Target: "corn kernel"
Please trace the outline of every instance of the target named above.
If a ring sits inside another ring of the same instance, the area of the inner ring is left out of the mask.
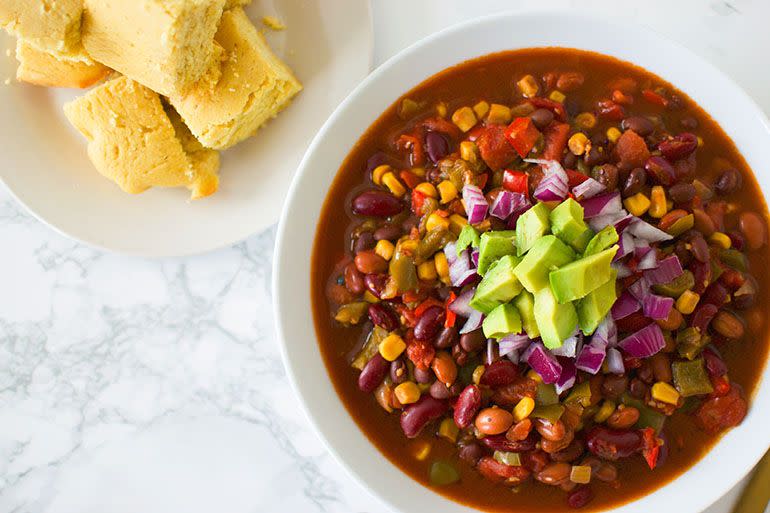
[[[473,163],[477,162],[479,157],[479,151],[478,147],[475,142],[467,141],[463,141],[460,145],[460,155],[462,159],[468,162]]]
[[[459,434],[459,429],[452,418],[446,418],[442,420],[439,426],[438,435],[448,440],[453,443],[456,442],[457,438]]]
[[[368,290],[364,292],[363,298],[366,302],[371,303],[378,303],[380,300],[369,291]]]
[[[449,218],[449,229],[454,233],[459,235],[461,229],[469,223],[466,218],[458,214],[452,214]]]
[[[399,180],[396,177],[394,173],[388,171],[382,178],[382,182],[391,192],[395,196],[400,197],[405,194],[406,190]]]
[[[435,254],[434,259],[434,263],[438,276],[442,278],[447,278],[449,275],[449,271],[448,264],[445,253],[442,251],[440,251]]]
[[[676,307],[679,312],[686,315],[692,314],[698,303],[700,298],[699,294],[690,290],[685,290],[679,297],[676,302]]]
[[[411,168],[411,172],[415,175],[421,178],[423,178],[426,176],[426,172],[425,168],[421,167],[413,167],[415,168]]]
[[[484,118],[490,110],[490,106],[488,102],[482,100],[473,106],[473,110],[476,115],[478,119]]]
[[[697,136],[697,145],[698,147],[702,147],[704,145],[704,141],[701,136]]]
[[[380,185],[382,184],[382,178],[386,173],[393,172],[393,168],[390,165],[384,164],[375,168],[372,172],[372,180],[375,184]]]
[[[648,211],[649,215],[655,218],[661,218],[668,212],[665,192],[662,186],[653,186],[651,191],[650,206]]]
[[[541,383],[542,379],[540,375],[532,369],[530,369],[527,374],[527,378],[537,382],[537,383]]]
[[[737,204],[732,202],[731,202],[727,204],[725,213],[726,212],[728,214],[735,213],[739,208]]]
[[[399,115],[402,119],[406,119],[412,116],[417,113],[423,104],[415,101],[409,98],[406,98],[402,100],[399,111]]]
[[[553,90],[549,95],[549,99],[556,102],[561,103],[565,101],[566,97],[563,93],[557,90]]]
[[[439,117],[446,118],[448,111],[446,103],[442,102],[440,102],[436,104],[436,112]]]
[[[440,196],[440,200],[443,205],[450,202],[456,198],[458,194],[458,190],[451,181],[445,180],[438,184],[438,189]]]
[[[606,421],[609,417],[615,410],[616,406],[614,402],[610,400],[604,400],[601,406],[598,411],[594,417],[594,421],[597,423],[602,423]]]
[[[452,115],[452,120],[454,124],[464,132],[466,132],[475,126],[477,119],[475,113],[471,108],[466,106],[456,110]]]
[[[668,383],[662,382],[657,382],[652,386],[651,393],[652,396],[655,400],[669,404],[677,405],[681,396],[676,389]]]
[[[406,236],[401,238],[397,244],[397,248],[401,253],[413,254],[416,250],[418,245],[418,241],[409,238]]]
[[[575,122],[578,128],[585,130],[594,128],[597,122],[595,115],[589,112],[584,112],[577,115],[575,119]]]
[[[391,333],[380,342],[378,349],[383,358],[389,361],[393,361],[401,355],[406,348],[406,344],[400,336],[395,333]]]
[[[667,210],[669,211],[673,210],[674,206],[674,204],[672,200],[668,199],[666,202]]]
[[[422,182],[415,187],[415,189],[426,196],[433,198],[438,198],[438,193],[435,186],[428,182]]]
[[[480,382],[483,375],[485,371],[485,369],[484,365],[478,365],[474,370],[472,374],[472,380],[474,384],[478,385]]]
[[[446,230],[449,229],[450,223],[448,219],[441,216],[435,212],[430,214],[426,222],[425,228],[429,232],[434,230],[438,228]]]
[[[587,465],[573,465],[571,469],[570,476],[570,482],[580,484],[585,484],[590,483],[591,479],[592,471],[592,467]]]
[[[615,143],[620,137],[622,135],[619,129],[615,127],[610,127],[606,132],[606,134],[610,142]]]
[[[725,234],[721,232],[714,232],[709,238],[710,241],[719,247],[723,249],[729,249],[731,246],[731,239]]]
[[[499,104],[492,104],[490,107],[489,113],[487,117],[487,122],[494,124],[507,124],[511,122],[512,116],[511,109],[507,106]]]
[[[581,132],[577,132],[570,137],[568,142],[568,146],[570,150],[574,155],[579,156],[584,154],[589,148],[589,141],[586,135]]]
[[[411,381],[407,381],[397,386],[394,391],[397,398],[402,405],[406,405],[414,403],[418,401],[420,397],[420,391],[416,383]]]
[[[513,410],[513,415],[516,422],[522,421],[528,417],[534,409],[535,403],[533,399],[529,397],[524,397],[517,403]]]
[[[531,75],[526,75],[517,82],[517,86],[520,92],[526,97],[533,97],[537,95],[539,88],[537,80]]]
[[[426,281],[434,281],[437,277],[437,272],[435,264],[433,260],[429,260],[418,265],[417,270],[418,276],[421,280]]]
[[[391,242],[385,239],[378,241],[374,249],[375,253],[382,257],[383,259],[388,260],[392,258],[395,248],[394,244]]]
[[[651,202],[644,194],[640,192],[628,198],[623,201],[625,208],[633,215],[639,217],[643,215],[649,209]]]
[[[430,443],[423,440],[419,440],[414,443],[412,453],[417,461],[422,461],[426,460],[430,453],[432,447]]]

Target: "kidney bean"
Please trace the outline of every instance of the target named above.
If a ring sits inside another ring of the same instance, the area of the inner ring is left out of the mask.
[[[652,368],[648,360],[641,360],[641,364],[637,371],[636,377],[645,383],[645,384],[650,385],[654,382],[654,377]]]
[[[538,432],[545,440],[556,441],[562,440],[566,435],[566,428],[564,424],[561,420],[557,420],[554,422],[541,418],[535,419],[535,427]]]
[[[456,380],[458,371],[457,366],[449,353],[445,351],[439,351],[432,361],[431,366],[439,382],[443,383],[447,387],[452,385]]]
[[[486,478],[493,481],[500,481],[504,479],[510,484],[521,482],[529,477],[529,470],[521,466],[506,465],[497,461],[492,457],[488,456],[484,456],[479,460],[477,468],[480,473]]]
[[[551,453],[550,456],[553,461],[562,462],[572,462],[582,455],[585,449],[584,443],[580,440],[574,439],[566,448],[560,451]]]
[[[609,399],[615,400],[622,396],[626,391],[628,384],[628,377],[625,375],[608,374],[602,384],[602,395]]]
[[[471,443],[464,444],[459,448],[458,455],[461,460],[471,465],[475,466],[484,454],[483,448],[478,444],[474,442],[469,442]]]
[[[550,458],[548,454],[541,450],[533,450],[533,451],[521,453],[521,464],[532,472],[539,472],[550,463]]]
[[[650,358],[651,365],[653,372],[656,381],[663,382],[672,382],[672,372],[671,363],[668,356],[663,353],[658,353]]]
[[[435,131],[428,131],[425,138],[425,143],[428,155],[432,162],[436,163],[447,155],[450,151],[449,144],[444,136]]]
[[[351,262],[345,266],[344,274],[345,286],[350,293],[357,296],[362,294],[366,289],[364,281],[364,276],[357,270],[354,262]]]
[[[355,241],[353,248],[354,253],[358,253],[360,252],[369,250],[374,248],[376,242],[373,236],[372,232],[366,231],[359,234]]]
[[[478,386],[472,384],[467,386],[460,394],[454,408],[454,419],[455,423],[459,428],[463,429],[470,426],[481,405],[482,397],[481,392]]]
[[[419,216],[411,215],[405,219],[402,223],[402,229],[405,234],[411,232],[412,228],[416,227],[419,223]]]
[[[492,397],[492,401],[497,404],[506,407],[513,407],[524,397],[529,397],[534,399],[536,395],[537,383],[534,381],[525,377],[521,377],[511,384],[494,389]]]
[[[728,370],[726,365],[719,355],[714,350],[708,347],[702,353],[706,369],[709,375],[715,377],[726,375]]]
[[[613,191],[617,188],[618,182],[618,168],[612,164],[606,164],[594,168],[591,173],[592,178],[603,185],[609,191]]]
[[[354,260],[357,270],[364,274],[378,274],[386,272],[388,268],[388,264],[386,260],[372,251],[365,251],[357,254]]]
[[[571,508],[578,509],[586,506],[593,498],[593,493],[591,487],[588,485],[580,485],[567,495],[567,503]]]
[[[554,119],[554,115],[552,111],[548,109],[540,108],[532,112],[530,116],[534,125],[540,130],[545,129]]]
[[[400,424],[405,435],[409,438],[416,438],[422,430],[428,423],[441,417],[447,411],[448,406],[446,401],[438,400],[428,395],[423,395],[416,403],[406,406],[400,418]]]
[[[400,227],[390,224],[385,224],[374,231],[373,236],[376,241],[384,240],[393,241],[399,238],[402,234],[402,230]]]
[[[711,236],[716,230],[714,222],[710,216],[703,210],[698,208],[694,208],[692,212],[694,217],[694,228],[700,232],[706,237]]]
[[[759,215],[753,212],[742,212],[739,217],[739,228],[746,241],[748,248],[752,250],[757,250],[764,246],[767,240],[767,232],[765,222]]]
[[[690,183],[679,183],[670,187],[668,191],[668,195],[674,203],[685,203],[690,201],[696,196],[696,188]]]
[[[690,239],[691,251],[693,255],[699,262],[706,263],[710,262],[711,256],[708,244],[702,235],[698,234]]]
[[[615,430],[603,426],[597,425],[587,432],[586,444],[589,451],[599,457],[608,460],[615,460],[628,457],[634,454],[640,450],[642,446],[642,439],[640,435],[637,431],[625,430]]]
[[[639,420],[640,414],[639,410],[636,408],[628,406],[620,405],[610,416],[606,421],[607,426],[614,429],[629,429]]]
[[[374,324],[388,331],[393,331],[397,329],[399,325],[398,319],[394,313],[386,307],[379,303],[374,303],[369,305],[368,312],[369,317]]]
[[[558,77],[556,84],[557,89],[563,92],[573,91],[583,85],[585,78],[584,74],[579,72],[563,72]]]
[[[524,452],[534,450],[537,444],[537,437],[532,432],[528,437],[520,441],[512,441],[507,438],[505,434],[499,434],[486,436],[480,440],[481,443],[493,450],[496,450],[508,452]],[[507,410],[499,410],[504,412]]]
[[[352,210],[354,214],[375,217],[390,217],[402,212],[404,205],[400,200],[391,194],[380,190],[370,190],[361,193],[355,197],[352,203]]]
[[[480,411],[476,417],[475,422],[476,429],[481,433],[487,435],[495,435],[503,433],[509,429],[513,423],[513,417],[511,413],[498,407],[489,407]],[[506,443],[508,440],[503,436],[502,438]]]
[[[655,127],[653,123],[647,118],[643,116],[633,116],[624,119],[621,124],[621,128],[624,130],[632,130],[642,137],[645,137],[653,133]]]
[[[374,391],[384,379],[390,368],[390,363],[378,353],[375,354],[370,361],[365,365],[358,377],[358,385],[360,390],[369,393]]]
[[[414,328],[414,335],[417,340],[426,341],[431,340],[435,337],[444,321],[445,317],[444,309],[438,306],[433,306],[426,309],[417,321]]]
[[[364,276],[364,282],[367,288],[375,297],[380,298],[386,286],[388,278],[388,274],[369,274]]]
[[[745,239],[737,230],[733,230],[728,233],[728,235],[730,238],[732,247],[739,251],[743,251],[745,244]]]
[[[571,472],[571,465],[565,462],[555,462],[549,464],[543,469],[535,474],[534,478],[545,484],[554,485],[556,486],[568,480]]]
[[[471,332],[460,335],[460,345],[463,350],[469,353],[474,353],[479,351],[486,346],[486,340],[481,329],[478,329]]]
[[[448,349],[458,343],[459,339],[459,335],[457,329],[454,327],[444,327],[436,338],[434,342],[434,346],[438,349]]]
[[[742,185],[742,176],[739,171],[733,168],[728,168],[721,173],[714,184],[714,188],[717,193],[723,195],[728,195],[738,190]]]
[[[660,156],[654,155],[647,160],[644,166],[648,177],[650,177],[653,182],[662,185],[670,185],[674,182],[676,175],[674,168],[668,160]]]
[[[742,338],[745,332],[745,328],[743,322],[735,315],[730,312],[721,309],[716,315],[711,322],[711,326],[716,332],[725,337],[733,340]]]
[[[622,191],[622,196],[627,197],[632,196],[640,192],[646,184],[646,174],[643,168],[633,168],[624,183]]]
[[[403,357],[400,357],[392,362],[391,361],[389,372],[391,380],[396,385],[406,381],[408,374],[408,369]]]
[[[715,306],[718,308],[725,304],[728,300],[729,292],[721,283],[717,282],[709,285],[701,297],[701,304],[710,304]]]
[[[715,228],[719,231],[723,231],[724,227],[724,218],[727,208],[727,203],[724,201],[712,201],[707,204],[705,209],[707,214],[711,217],[714,223]]]
[[[689,323],[691,327],[695,327],[699,329],[701,333],[705,333],[717,312],[718,308],[712,304],[701,303],[696,308],[690,319]]]
[[[509,360],[505,359],[501,359],[486,367],[485,371],[481,379],[481,383],[492,388],[496,388],[508,385],[513,384],[520,375],[518,367]]]
[[[670,161],[676,161],[687,157],[696,150],[698,143],[697,137],[693,134],[688,132],[683,132],[669,139],[663,141],[659,143],[658,148],[663,156]]]

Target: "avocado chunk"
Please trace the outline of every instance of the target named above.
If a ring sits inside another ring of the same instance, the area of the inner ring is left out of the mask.
[[[471,247],[475,248],[479,247],[480,240],[479,235],[475,228],[471,225],[467,225],[462,228],[456,243],[456,250],[458,257],[461,252],[470,246]]]
[[[534,313],[542,341],[547,348],[553,349],[561,346],[563,342],[573,334],[578,323],[578,315],[572,303],[560,304],[549,287],[545,287],[534,294]]]
[[[534,297],[530,292],[523,290],[512,302],[518,309],[522,322],[523,329],[532,340],[540,336],[540,332],[537,326],[534,313]]]
[[[492,268],[490,268],[478,286],[474,295],[470,302],[471,307],[485,314],[489,314],[494,308],[503,303],[507,303],[522,291],[522,286],[518,279],[512,272],[519,262],[519,258],[513,255],[506,255],[497,261]]]
[[[617,243],[619,239],[618,234],[614,226],[608,225],[597,233],[589,242],[585,249],[583,256],[589,256],[600,252]]]
[[[618,249],[617,245],[599,253],[585,257],[570,263],[550,273],[549,279],[552,290],[559,303],[565,303],[582,298],[605,283],[610,279],[612,269],[610,265]]]
[[[549,231],[550,227],[549,216],[550,212],[548,208],[544,203],[540,202],[528,210],[518,218],[516,225],[516,243],[518,256],[521,256],[529,250],[534,244],[539,239]]]
[[[492,310],[484,320],[482,326],[484,337],[499,339],[509,334],[521,332],[522,326],[520,315],[516,307],[510,303],[506,303],[498,306]]]
[[[573,247],[577,251],[583,253],[593,234],[584,221],[584,211],[582,206],[572,198],[568,198],[552,210],[550,214],[551,232],[566,243]]]
[[[610,279],[605,283],[587,295],[577,303],[578,322],[581,329],[586,336],[592,334],[608,313],[617,298],[616,285],[617,271],[612,269],[610,275]]]
[[[552,235],[547,235],[538,239],[516,268],[514,272],[524,288],[533,293],[549,285],[548,276],[550,272],[573,261],[576,257],[575,252],[558,238]]]
[[[506,255],[515,255],[516,251],[515,244],[515,231],[493,231],[483,233],[480,238],[479,253],[479,258],[477,272],[479,275],[483,276],[493,262]]]

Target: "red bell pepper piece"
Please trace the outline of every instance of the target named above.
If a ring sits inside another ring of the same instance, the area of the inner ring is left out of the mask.
[[[537,108],[544,108],[553,111],[556,117],[560,121],[567,121],[567,115],[566,110],[563,104],[546,98],[535,97],[529,99],[530,104]]]
[[[411,194],[412,200],[412,204],[411,209],[414,214],[421,217],[423,207],[426,197],[427,196],[415,189],[413,189]]]
[[[450,294],[446,302],[446,306],[445,321],[444,325],[448,328],[454,326],[456,322],[456,314],[450,309],[450,305],[454,302],[457,296],[454,292],[450,292]]]
[[[396,143],[397,149],[402,152],[408,151],[410,154],[410,161],[413,166],[422,166],[425,162],[425,153],[423,144],[420,138],[409,134],[402,134],[398,139]]]
[[[413,189],[419,184],[423,181],[422,179],[410,171],[408,170],[402,170],[399,174],[400,177],[409,188]]]
[[[625,111],[622,105],[608,99],[597,102],[597,112],[600,118],[616,121],[621,121],[625,116]]]
[[[488,173],[484,173],[477,175],[475,178],[475,182],[476,186],[483,190],[485,187],[488,181],[489,177]]]
[[[574,170],[566,169],[566,172],[568,176],[568,184],[570,189],[582,183],[588,179],[588,176],[584,174]]]
[[[528,180],[528,174],[521,171],[506,169],[503,174],[503,182],[502,184],[503,188],[509,191],[523,194],[528,197],[529,193]]]
[[[552,160],[561,161],[562,155],[567,145],[569,136],[570,126],[565,123],[560,123],[552,122],[544,131],[544,137],[545,145],[543,154],[543,158],[547,160]]]
[[[432,298],[427,298],[419,305],[413,310],[417,318],[421,317],[424,312],[429,308],[433,306],[437,306],[444,307],[445,305],[441,302],[436,299]]]
[[[535,127],[531,118],[527,117],[520,117],[515,119],[505,130],[505,137],[521,158],[525,158],[533,148],[540,134],[539,130]]]
[[[657,464],[660,451],[660,446],[662,445],[662,441],[656,437],[655,430],[649,427],[640,430],[643,444],[642,454],[650,469],[654,469]]]
[[[658,93],[654,91],[649,89],[642,90],[642,96],[649,102],[655,105],[663,107],[667,107],[669,102],[667,98]]]

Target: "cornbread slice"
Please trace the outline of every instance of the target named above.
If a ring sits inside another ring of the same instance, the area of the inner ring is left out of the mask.
[[[217,191],[219,182],[218,172],[220,165],[220,156],[218,151],[206,148],[196,139],[177,112],[169,105],[166,112],[174,128],[176,136],[180,141],[195,174],[191,191],[191,199],[198,199],[212,194]]]
[[[212,64],[213,52],[212,42],[221,16],[225,0],[85,0],[82,30],[83,43],[89,55],[96,60],[163,95],[182,94],[203,75]]]
[[[219,149],[227,148],[253,135],[260,126],[288,105],[302,87],[289,68],[274,55],[264,39],[240,7],[224,11],[215,40],[224,49],[225,59],[221,64],[221,77],[211,71],[185,95],[169,95],[169,101],[180,114],[192,132],[204,146]]]
[[[240,7],[245,6],[251,3],[252,0],[226,0],[225,7],[225,9],[231,9],[235,7]]]
[[[47,51],[69,56],[73,58],[83,54],[80,42],[80,29],[83,6],[82,0],[0,0],[0,26],[16,37],[24,39],[32,46]]]
[[[134,194],[143,192],[151,187],[189,187],[194,198],[216,191],[216,183],[212,188],[209,168],[203,173],[199,174],[183,146],[157,94],[146,87],[126,77],[120,77],[99,86],[83,96],[65,105],[64,112],[68,119],[88,140],[88,155],[99,172],[113,181],[126,192]]]
[[[83,60],[73,59],[54,53],[41,50],[35,47],[25,39],[18,39],[16,47],[16,57],[19,63],[16,76],[17,80],[41,86],[53,87],[86,88],[98,82],[107,76],[111,70],[105,66],[87,58]]]

